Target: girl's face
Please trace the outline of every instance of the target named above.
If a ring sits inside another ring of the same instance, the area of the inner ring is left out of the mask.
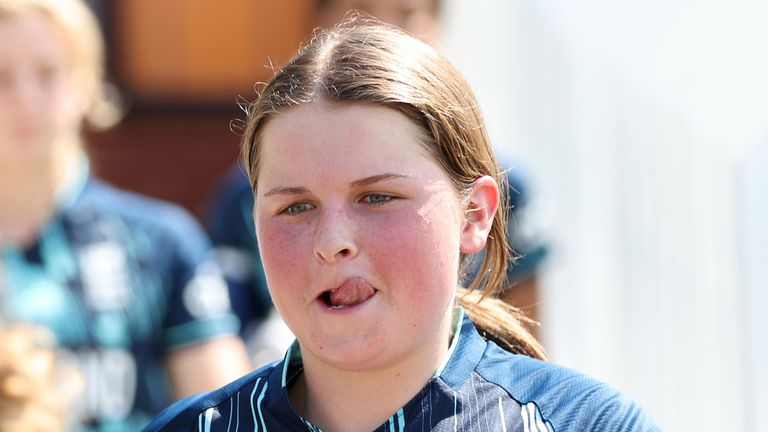
[[[0,63],[0,161],[12,158],[21,161],[31,158],[47,157],[55,142],[65,136],[69,139],[78,132],[85,105],[85,97],[75,84],[72,72],[71,53],[55,23],[39,11],[30,10],[17,15],[0,16]]]
[[[255,214],[259,245],[271,295],[279,312],[300,341],[305,362],[310,356],[336,368],[359,371],[385,367],[406,358],[435,350],[448,342],[451,313],[465,226],[464,208],[446,172],[430,157],[423,146],[418,127],[403,114],[389,108],[359,104],[310,103],[272,117],[263,130]]]

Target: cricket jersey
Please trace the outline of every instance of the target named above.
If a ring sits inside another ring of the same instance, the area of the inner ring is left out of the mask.
[[[461,309],[456,309],[454,334],[447,358],[421,391],[375,430],[381,432],[404,431],[501,431],[514,432],[589,431],[655,431],[659,429],[641,408],[615,389],[577,372],[557,365],[510,353],[483,339]],[[294,343],[283,360],[260,369],[217,391],[188,398],[170,407],[145,428],[145,432],[205,431],[218,432],[253,431],[319,431],[323,430],[297,414],[288,398],[288,386],[303,371],[299,345]]]
[[[88,431],[136,431],[172,401],[168,380],[163,368],[163,355],[173,350],[224,335],[236,334],[239,328],[238,319],[231,314],[227,287],[216,264],[209,258],[210,245],[201,227],[187,212],[174,205],[123,191],[90,177],[84,167],[79,179],[60,195],[57,212],[42,231],[35,244],[23,250],[7,246],[1,248],[4,313],[12,319],[45,326],[54,333],[63,360],[79,369],[85,380],[83,399],[73,402],[73,414]]]

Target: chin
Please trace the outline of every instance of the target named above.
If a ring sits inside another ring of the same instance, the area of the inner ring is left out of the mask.
[[[335,341],[323,342],[319,344],[315,341],[308,345],[313,354],[325,363],[337,369],[352,372],[362,372],[384,368],[391,362],[387,360],[393,356],[387,353],[388,349],[394,347],[395,342],[388,343],[382,337],[372,340],[367,337],[361,337],[345,338],[341,340],[337,337]]]

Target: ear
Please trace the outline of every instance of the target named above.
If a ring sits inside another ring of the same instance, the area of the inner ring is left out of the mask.
[[[460,249],[462,253],[471,254],[480,252],[485,246],[488,235],[491,229],[494,218],[500,202],[500,194],[498,185],[492,177],[488,176],[484,176],[479,178],[472,184],[469,196],[467,206],[464,211],[465,215],[465,220],[460,240]]]

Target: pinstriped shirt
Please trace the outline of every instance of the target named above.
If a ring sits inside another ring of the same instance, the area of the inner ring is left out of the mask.
[[[472,431],[539,432],[564,431],[653,431],[660,430],[639,406],[611,387],[574,371],[549,363],[509,353],[481,337],[470,320],[458,309],[455,332],[447,361],[415,396],[374,431],[381,432]],[[179,402],[167,409],[145,428],[145,432],[163,431],[228,432],[251,431],[321,431],[321,429],[297,414],[288,398],[288,385],[303,371],[298,346],[294,344],[288,351],[284,360],[262,368],[215,392],[199,395]]]

